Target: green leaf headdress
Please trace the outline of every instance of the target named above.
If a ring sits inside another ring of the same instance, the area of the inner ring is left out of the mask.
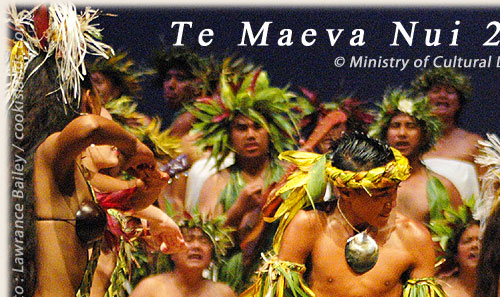
[[[201,132],[202,136],[198,143],[203,148],[208,146],[212,148],[211,154],[216,158],[216,167],[218,168],[231,149],[230,136],[231,123],[237,115],[244,115],[265,128],[269,135],[270,141],[270,153],[273,157],[286,150],[294,148],[295,138],[298,134],[297,124],[302,110],[300,106],[305,100],[300,103],[292,100],[296,95],[285,89],[270,86],[266,71],[256,70],[244,75],[228,71],[226,66],[229,62],[229,58],[224,64],[220,80],[220,93],[210,97],[199,98],[190,106],[186,106],[187,110],[197,118],[197,122],[193,126],[193,132]]]
[[[161,86],[170,69],[185,70],[190,77],[188,78],[197,78],[201,81],[194,87],[200,91],[200,96],[209,96],[216,90],[220,72],[220,66],[213,57],[206,58],[198,55],[194,52],[186,47],[172,47],[167,50],[162,49],[155,52],[153,59],[153,63],[157,76],[155,80],[157,85]]]
[[[451,206],[445,207],[442,212],[444,217],[437,219],[431,219],[431,220],[428,226],[431,231],[432,235],[434,241],[439,243],[441,250],[438,254],[437,263],[444,265],[439,268],[445,271],[451,269],[457,265],[455,259],[456,253],[457,255],[458,244],[463,233],[470,225],[479,224],[479,222],[473,218],[473,211],[475,204],[475,199],[472,195],[458,210],[453,209]]]
[[[480,196],[473,216],[481,222],[481,229],[484,230],[488,218],[495,210],[498,207],[500,200],[500,139],[494,134],[487,134],[487,140],[478,140],[480,153],[475,159],[475,163],[487,169],[481,178],[481,187]]]
[[[426,70],[421,73],[411,84],[414,90],[420,93],[427,93],[431,89],[433,85],[444,85],[452,87],[460,94],[462,104],[471,96],[472,90],[472,86],[469,77],[458,72],[452,68],[442,68],[435,68]]]
[[[213,250],[215,256],[213,260],[216,264],[220,264],[226,254],[226,250],[234,246],[231,235],[234,229],[224,226],[225,220],[225,216],[220,216],[210,219],[207,218],[198,212],[191,215],[186,212],[183,215],[187,218],[180,221],[178,224],[180,228],[186,228],[190,229],[195,228],[200,228],[207,237],[209,238],[213,245]]]
[[[119,87],[123,96],[124,95],[135,96],[141,91],[140,83],[145,75],[152,74],[152,71],[139,71],[137,70],[133,61],[127,58],[127,52],[118,53],[108,59],[99,56],[92,64],[90,68],[90,72],[101,72],[112,79],[113,83]]]
[[[432,115],[431,112],[432,107],[429,103],[428,97],[418,97],[411,95],[408,91],[399,89],[387,90],[384,96],[383,101],[378,105],[380,109],[375,122],[370,128],[370,136],[385,140],[390,122],[393,117],[401,113],[407,114],[415,118],[419,123],[426,138],[426,141],[420,146],[420,154],[423,154],[431,149],[441,134],[442,125],[438,118]]]

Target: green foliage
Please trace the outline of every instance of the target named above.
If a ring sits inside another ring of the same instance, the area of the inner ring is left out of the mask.
[[[415,79],[411,84],[413,89],[417,92],[422,93],[426,93],[435,85],[441,85],[453,87],[462,97],[464,99],[469,99],[472,93],[472,86],[469,77],[458,72],[454,69],[441,67],[442,68],[435,68],[427,70],[422,72],[420,76]]]
[[[377,105],[380,109],[375,122],[371,125],[369,135],[385,141],[390,122],[395,115],[402,114],[406,114],[416,119],[421,127],[423,134],[425,138],[422,142],[419,150],[420,154],[423,154],[431,149],[441,135],[442,124],[437,117],[432,115],[428,97],[416,97],[411,95],[408,91],[396,88],[387,90],[385,94],[382,102]]]
[[[216,159],[217,169],[231,150],[230,136],[231,123],[237,115],[244,115],[260,125],[267,131],[270,137],[270,152],[272,156],[276,156],[282,151],[294,148],[299,131],[297,123],[302,116],[304,110],[312,110],[307,100],[299,99],[285,88],[282,89],[270,86],[269,79],[265,71],[255,70],[249,73],[240,73],[230,67],[230,59],[224,61],[220,82],[220,93],[210,97],[198,98],[193,105],[186,105],[186,109],[197,118],[197,122],[193,126],[193,131],[203,133],[197,144],[203,147],[212,147],[211,153]]]

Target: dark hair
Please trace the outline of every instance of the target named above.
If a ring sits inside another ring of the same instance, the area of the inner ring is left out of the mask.
[[[62,130],[65,126],[79,115],[79,109],[78,100],[74,100],[71,106],[63,106],[61,92],[58,88],[58,73],[55,60],[53,56],[46,59],[45,54],[40,54],[28,64],[24,76],[23,87],[17,99],[23,108],[24,114],[24,137],[20,140],[12,138],[12,143],[19,143],[26,161],[26,165],[24,170],[26,185],[24,200],[24,210],[25,250],[24,274],[25,296],[30,296],[34,295],[37,280],[36,265],[36,249],[35,202],[33,183],[34,155],[39,146],[47,137],[56,132]],[[87,75],[81,85],[82,90],[91,88],[90,80]],[[11,241],[14,245],[14,227],[11,221]],[[12,116],[10,122],[12,128],[16,123]],[[14,210],[12,205],[11,214],[13,218]],[[15,157],[13,151],[11,158]],[[11,137],[15,137],[12,132]],[[15,153],[20,154],[19,150]]]
[[[380,135],[381,139],[387,140],[387,134],[392,120],[395,116],[400,115],[406,115],[414,119],[420,129],[421,133],[420,140],[418,146],[419,146],[418,151],[418,155],[421,156],[433,148],[435,144],[435,139],[434,142],[431,138],[432,133],[431,127],[428,126],[424,120],[418,119],[416,117],[403,112],[398,112],[393,115],[389,121],[387,126],[381,131]]]
[[[462,225],[456,226],[459,230],[457,231],[456,235],[451,238],[450,239],[448,243],[450,254],[457,255],[458,255],[458,248],[460,241],[461,238],[464,232],[470,227],[476,225],[480,226],[480,222],[477,220],[472,219],[467,225],[463,224]],[[451,259],[446,259],[452,261],[446,266],[451,267],[458,267],[459,263],[457,262],[456,257],[452,257]]]
[[[167,76],[169,70],[172,69],[180,70],[184,71],[188,79],[192,79],[196,77],[195,72],[202,69],[204,65],[202,58],[195,53],[185,47],[172,47],[167,50],[162,49],[156,51],[153,57],[153,64],[157,74],[155,81],[156,86],[162,87],[163,82]]]
[[[327,155],[331,161],[333,166],[343,170],[347,170],[355,172],[369,170],[377,167],[382,166],[395,159],[394,155],[389,145],[379,140],[366,136],[368,135],[356,131],[352,133],[346,133],[338,140],[333,143],[333,151]]]
[[[496,210],[488,218],[487,223],[481,242],[481,248],[479,260],[476,273],[477,278],[475,297],[497,297],[500,271],[500,254],[499,250],[500,244],[500,207],[496,207]]]

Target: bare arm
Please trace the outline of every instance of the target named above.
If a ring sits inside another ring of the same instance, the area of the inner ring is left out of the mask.
[[[126,158],[130,158],[139,151],[142,156],[141,162],[150,163],[154,161],[152,152],[139,142],[135,136],[128,132],[112,121],[96,115],[86,115],[77,118],[71,122],[57,135],[52,152],[56,161],[53,165],[54,170],[61,178],[57,179],[58,186],[62,189],[68,186],[68,181],[71,185],[72,180],[74,161],[79,154],[86,148],[92,144],[108,144],[117,146]]]
[[[180,230],[177,224],[165,213],[156,206],[151,205],[141,210],[133,213],[134,216],[145,219],[150,223],[150,229],[151,235],[155,237],[160,246],[160,250],[164,253],[173,253],[178,252],[185,247],[184,240]]]
[[[152,276],[144,279],[139,282],[139,283],[134,289],[130,295],[130,297],[150,297],[161,296],[163,292],[157,289],[159,289],[158,283],[157,276]]]
[[[278,259],[295,263],[304,264],[307,258],[312,251],[317,235],[321,231],[319,219],[317,215],[318,213],[314,211],[307,212],[301,209],[295,216],[285,230],[282,238],[281,245],[278,256]]]
[[[222,191],[227,183],[226,179],[222,177],[222,172],[218,172],[207,179],[204,184],[200,192],[199,203],[199,209],[200,213],[208,215],[216,215],[222,213],[222,208],[217,209],[219,198]]]
[[[249,184],[241,191],[239,196],[235,202],[226,213],[226,220],[225,225],[236,228],[239,226],[243,218],[247,213],[252,211],[257,208],[261,209],[260,208],[263,203],[262,192],[262,186],[260,181]]]
[[[400,235],[404,241],[409,254],[413,257],[413,262],[412,269],[410,273],[410,278],[416,279],[434,276],[435,271],[434,269],[435,259],[434,244],[428,229],[418,222],[417,222],[405,217],[406,222],[404,224],[407,226],[401,231]]]

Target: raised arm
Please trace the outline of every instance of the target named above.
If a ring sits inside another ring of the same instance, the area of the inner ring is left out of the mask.
[[[155,165],[153,153],[132,134],[120,127],[117,123],[99,116],[93,115],[85,115],[77,118],[68,124],[57,136],[50,150],[54,157],[53,170],[61,177],[57,179],[57,183],[60,189],[71,187],[72,181],[74,161],[79,154],[86,148],[92,144],[104,144],[115,145],[129,162],[130,166],[136,166],[140,163],[144,163],[154,167]]]

